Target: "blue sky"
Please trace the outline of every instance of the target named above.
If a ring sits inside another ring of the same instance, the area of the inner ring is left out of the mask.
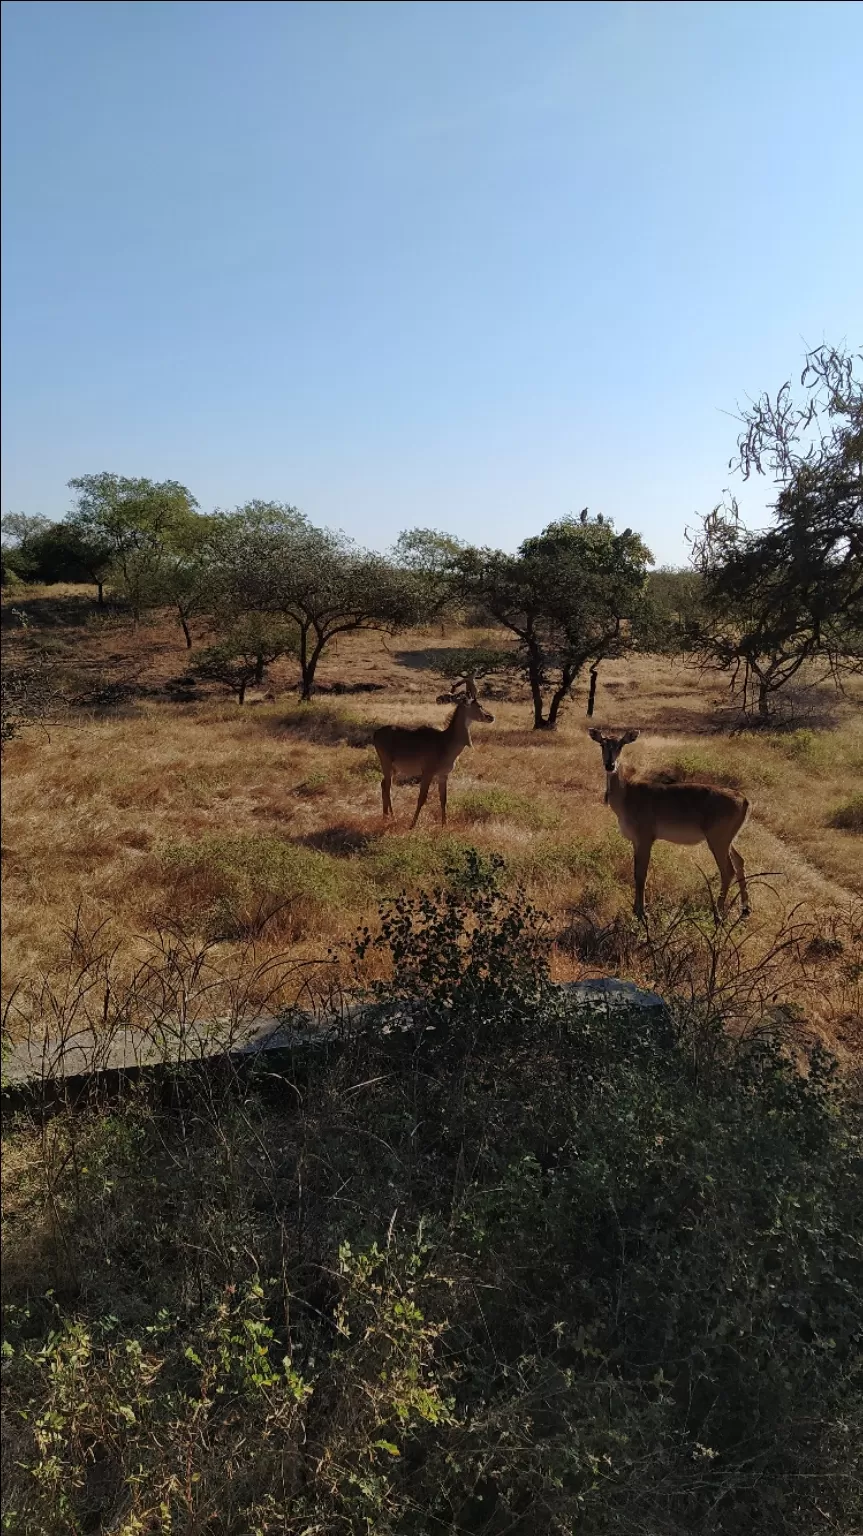
[[[96,3],[4,4],[4,466],[1,509],[60,516],[69,504],[68,478],[101,469],[184,481],[207,510],[258,497],[294,501],[313,519],[383,548],[405,527],[434,526],[510,549],[553,518],[586,505],[644,533],[660,561],[685,560],[684,527],[728,486],[735,400],[780,382],[798,364],[805,342],[863,337],[863,5],[856,3],[500,3]]]

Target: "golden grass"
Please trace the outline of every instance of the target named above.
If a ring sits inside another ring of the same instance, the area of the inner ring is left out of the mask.
[[[229,947],[253,934],[262,946],[313,959],[346,942],[383,895],[424,886],[441,876],[449,858],[465,845],[499,853],[552,920],[555,974],[564,979],[585,971],[565,940],[576,915],[588,911],[602,924],[627,921],[631,903],[631,853],[606,806],[599,751],[587,736],[581,696],[568,705],[556,734],[533,733],[525,694],[494,700],[495,725],[474,729],[475,751],[464,753],[450,784],[449,827],[441,830],[436,796],[431,797],[416,833],[408,832],[417,787],[395,787],[395,823],[384,824],[371,732],[379,722],[444,724],[451,710],[434,702],[442,686],[441,652],[483,640],[483,635],[434,631],[385,641],[378,635],[345,636],[325,657],[320,682],[377,685],[387,690],[296,703],[289,665],[273,670],[276,702],[233,703],[217,690],[185,705],[151,692],[121,716],[78,718],[49,732],[31,731],[7,750],[3,786],[3,979],[6,992],[61,960],[77,913],[90,925],[108,918],[132,956],[139,938],[168,922]],[[863,893],[863,864],[854,807],[863,768],[863,725],[858,696],[836,702],[836,724],[789,733],[719,734],[714,730],[716,705],[724,703],[723,680],[650,659],[607,665],[601,671],[595,724],[639,725],[642,735],[625,755],[632,772],[663,771],[740,786],[754,806],[740,843],[752,881],[755,917],[768,939],[798,902],[811,915],[846,908]],[[132,669],[151,689],[185,669],[187,656],[178,632],[169,623],[135,633],[89,625],[73,630],[79,663],[109,677]],[[682,900],[701,902],[716,874],[708,850],[657,846],[648,883],[648,903],[656,910]]]

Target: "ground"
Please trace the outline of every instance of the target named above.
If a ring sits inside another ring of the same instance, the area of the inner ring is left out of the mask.
[[[604,803],[600,752],[586,734],[585,687],[578,688],[555,733],[534,733],[526,693],[500,685],[485,696],[496,723],[478,727],[451,780],[448,827],[441,830],[436,795],[411,834],[415,786],[395,787],[395,822],[384,824],[371,733],[379,722],[445,724],[450,708],[438,703],[447,652],[488,639],[478,631],[439,629],[386,638],[376,633],[342,636],[321,661],[318,697],[308,707],[297,703],[293,664],[281,664],[241,708],[217,687],[185,692],[179,682],[189,662],[182,635],[167,615],[137,630],[99,615],[87,589],[32,589],[4,599],[4,638],[11,651],[39,646],[85,701],[69,717],[22,734],[5,752],[3,796],[3,983],[12,1021],[24,1018],[45,978],[68,972],[71,933],[80,952],[111,954],[113,965],[134,965],[157,932],[208,945],[208,963],[228,965],[252,946],[256,966],[287,956],[319,975],[345,979],[351,969],[350,940],[360,925],[374,920],[380,898],[432,884],[466,845],[500,855],[550,921],[553,973],[559,980],[606,972],[661,983],[656,957],[681,919],[704,930],[708,889],[718,884],[709,851],[656,845],[649,880],[647,934],[631,921],[631,852]],[[753,805],[739,841],[751,887],[753,918],[727,924],[738,972],[769,956],[770,1006],[805,1019],[843,1056],[859,1057],[861,1001],[860,930],[863,892],[859,808],[863,745],[863,693],[803,692],[796,701],[797,723],[780,731],[732,733],[726,679],[672,661],[638,658],[602,666],[593,724],[641,729],[623,760],[634,773],[666,772],[740,787]],[[296,969],[279,974],[279,1004],[300,986]]]

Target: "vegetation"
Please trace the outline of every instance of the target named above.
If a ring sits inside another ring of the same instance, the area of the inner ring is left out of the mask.
[[[862,358],[826,346],[808,354],[801,379],[803,399],[795,402],[788,382],[774,396],[764,395],[743,414],[738,463],[744,475],[771,473],[778,488],[772,524],[765,530],[749,531],[742,523],[736,501],[715,509],[704,521],[693,549],[702,576],[704,619],[695,629],[695,647],[704,658],[730,672],[746,708],[752,700],[762,721],[770,718],[777,696],[805,665],[819,664],[834,678],[863,667],[863,379],[854,373]]]
[[[342,535],[314,528],[295,508],[274,503],[253,502],[231,515],[221,515],[216,522],[214,545],[226,602],[232,613],[277,615],[297,629],[302,698],[307,701],[311,696],[318,664],[325,650],[338,635],[366,629],[394,632],[422,617],[419,587],[408,572],[399,570],[381,557],[358,549]]]
[[[549,525],[540,536],[524,541],[516,557],[493,551],[466,551],[460,560],[460,581],[463,594],[486,607],[498,623],[517,638],[516,662],[529,683],[535,730],[554,730],[562,704],[585,665],[630,650],[646,617],[645,583],[650,554],[642,540],[629,529],[616,535],[611,523],[600,516],[591,520],[585,510],[578,519],[568,518]]]
[[[249,1072],[187,1069],[158,1097],[143,1088],[42,1115],[37,1108],[8,1110],[4,1125],[4,1522],[23,1536],[157,1529],[243,1536],[248,1532],[581,1532],[605,1536],[853,1530],[863,1510],[859,1368],[863,1266],[860,1109],[817,1049],[800,1074],[754,1005],[743,1040],[694,1007],[610,1015],[580,1009],[547,986],[548,927],[494,864],[467,853],[432,892],[385,904],[376,931],[360,937],[357,965],[375,948],[385,967],[365,1023],[336,1050]],[[393,1011],[411,1006],[409,1033],[391,1030]]]
[[[258,502],[205,517],[183,485],[100,474],[73,480],[77,503],[63,524],[13,514],[3,524],[4,1046],[95,1032],[104,1048],[132,1023],[166,1039],[192,1027],[222,1041],[265,1014],[340,1025],[291,1059],[189,1065],[78,1097],[8,1096],[3,1102],[3,1529],[25,1536],[195,1531],[203,1536],[581,1532],[588,1536],[848,1534],[863,1522],[861,1113],[863,946],[859,780],[863,762],[859,388],[849,356],[822,348],[808,359],[800,406],[787,387],[745,415],[739,467],[778,480],[771,528],[750,533],[734,512],[707,520],[692,572],[656,571],[638,534],[585,514],[553,523],[511,555],[414,529],[384,558],[314,526],[292,505]],[[632,855],[606,806],[597,754],[563,703],[589,669],[589,713],[641,732],[632,754],[636,772],[742,787],[754,806],[743,835],[754,915],[715,921],[709,853],[656,847],[647,924],[628,915]],[[396,826],[381,826],[373,728],[433,719],[439,679],[493,673],[495,726],[459,761],[447,828],[403,832],[412,795],[396,792]],[[732,671],[769,725],[776,695],[794,698],[798,728],[740,731],[688,655]],[[590,1009],[554,983],[609,972],[656,988],[664,1008]],[[269,691],[241,710],[250,683]]]
[[[266,668],[285,655],[297,653],[297,634],[293,627],[254,613],[236,624],[218,644],[202,649],[192,660],[192,672],[202,679],[223,684],[236,693],[238,703],[243,704],[249,684],[262,684]]]

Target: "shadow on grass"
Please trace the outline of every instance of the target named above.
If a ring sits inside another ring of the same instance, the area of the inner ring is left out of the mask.
[[[345,824],[336,824],[304,835],[293,840],[297,845],[308,848],[339,858],[350,858],[368,851],[380,838],[381,834],[368,833]]]
[[[680,734],[708,736],[729,735],[740,725],[740,710],[731,706],[723,706],[710,710],[693,708],[683,704],[671,704],[653,711],[644,729],[661,734]],[[621,715],[631,715],[634,721],[638,714],[637,700],[630,704],[621,706]]]
[[[458,647],[430,647],[414,650],[401,650],[393,653],[394,659],[401,665],[413,670],[434,672],[441,676],[446,674],[447,664],[461,659],[465,655],[466,647],[463,645]]]
[[[25,616],[27,625],[37,629],[48,628],[79,628],[84,626],[92,615],[99,612],[95,598],[81,595],[65,595],[53,597],[15,596],[13,589],[4,589],[4,598],[0,614],[0,624],[4,630],[16,630],[22,628],[21,615]]]
[[[326,745],[346,745],[356,748],[366,748],[370,746],[373,733],[380,721],[376,719],[365,720],[359,719],[331,704],[315,700],[308,704],[297,704],[285,711],[281,710],[275,713],[256,712],[254,716],[255,723],[270,734],[278,737],[295,738]]]

